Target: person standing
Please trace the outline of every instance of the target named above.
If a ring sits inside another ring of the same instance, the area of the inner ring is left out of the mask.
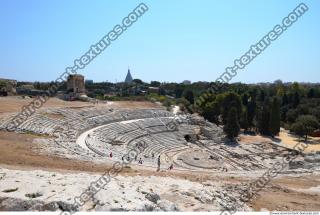
[[[157,171],[160,171],[160,167],[161,163],[160,154],[158,157],[157,164],[158,166]]]

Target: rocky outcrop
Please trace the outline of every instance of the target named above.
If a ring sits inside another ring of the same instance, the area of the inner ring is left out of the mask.
[[[66,211],[76,211],[78,210],[74,205],[70,204],[60,201],[55,201],[47,203],[37,200],[25,200],[13,198],[0,198],[0,210],[5,211],[59,211],[57,210]]]

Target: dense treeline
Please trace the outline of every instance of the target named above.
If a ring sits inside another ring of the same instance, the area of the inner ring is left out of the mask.
[[[237,132],[239,132],[238,125],[246,132],[258,132],[261,134],[275,136],[280,132],[280,127],[290,130],[306,137],[317,129],[319,129],[320,113],[320,85],[302,84],[297,83],[287,84],[283,84],[280,80],[272,84],[251,85],[241,84],[225,84],[217,91],[213,91],[208,95],[207,90],[198,88],[195,86],[187,86],[182,95],[188,102],[189,107],[188,110],[199,113],[204,116],[207,120],[224,126],[224,130],[231,139],[235,137]]]
[[[149,83],[145,83],[139,79],[135,79],[132,84],[103,82],[91,84],[86,84],[86,87],[88,96],[100,99],[117,100],[126,99],[159,101],[169,108],[174,104],[180,105],[182,111],[194,112],[198,113],[209,121],[223,126],[227,136],[233,139],[239,132],[240,128],[247,132],[257,132],[261,134],[274,136],[278,134],[281,126],[306,138],[317,129],[319,129],[320,113],[320,84],[287,83],[283,83],[279,80],[268,84],[245,84],[241,83],[227,84],[221,84],[205,82],[197,82],[192,84],[162,83],[155,81]],[[52,83],[44,83],[34,82],[35,89],[45,89]],[[63,84],[59,90],[65,90],[67,85]],[[209,94],[208,89],[213,89]],[[18,86],[24,84],[18,82]]]

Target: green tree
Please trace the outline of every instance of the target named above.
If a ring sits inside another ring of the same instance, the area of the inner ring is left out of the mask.
[[[173,103],[172,102],[170,99],[165,99],[162,104],[166,107],[168,108],[172,106]]]
[[[300,103],[300,96],[298,92],[295,92],[293,98],[293,107],[296,108]]]
[[[156,81],[151,81],[150,86],[154,87],[158,87],[162,84],[160,82]]]
[[[318,128],[319,128],[319,123],[317,119],[315,119],[315,117],[311,115],[301,115],[303,116],[299,116],[295,123],[291,126],[291,130],[295,132],[297,134],[301,136],[305,136],[305,141],[307,141],[308,135],[309,135],[315,130]]]
[[[132,83],[133,81],[135,84],[142,85],[143,83],[144,82],[140,79],[133,79]]]
[[[242,128],[246,131],[247,130],[249,126],[248,119],[247,108],[244,108],[244,109],[240,118],[240,122],[241,128]]]
[[[270,134],[269,130],[270,114],[269,100],[267,99],[266,99],[263,105],[260,109],[258,113],[257,120],[257,127],[260,133],[265,135],[269,135]]]
[[[214,102],[209,102],[204,105],[202,112],[203,117],[209,121],[214,123],[219,124],[220,106],[218,102],[216,101],[212,101]]]
[[[222,111],[222,117],[224,125],[226,123],[229,112],[229,111],[232,107],[236,108],[237,112],[237,116],[239,117],[241,116],[242,108],[242,102],[240,97],[238,94],[231,92],[228,93],[222,94],[222,101],[221,105]],[[239,122],[239,119],[238,120]]]
[[[257,107],[255,99],[252,99],[252,97],[248,103],[247,108],[247,115],[248,123],[249,127],[253,127],[254,126],[254,122],[253,122],[256,115],[256,109]]]
[[[229,139],[231,140],[235,140],[233,139],[238,136],[240,129],[240,127],[238,119],[238,112],[236,108],[234,107],[232,107],[229,112],[228,115],[226,122],[226,124],[224,126],[224,131]]]
[[[245,106],[247,106],[249,101],[249,96],[247,94],[243,94],[242,97],[242,104]]]
[[[195,107],[198,112],[207,120],[214,123],[219,124],[219,116],[221,113],[221,95],[217,96],[213,94],[209,93],[204,93],[200,95],[195,102]]]
[[[314,88],[311,88],[308,92],[307,96],[309,97],[307,98],[314,98],[315,96],[315,92]]]
[[[289,100],[287,94],[284,94],[282,98],[282,105],[284,106],[289,104]]]
[[[166,90],[164,88],[160,87],[158,91],[158,95],[160,95],[165,96],[166,94]]]
[[[175,97],[177,98],[177,99],[182,97],[184,91],[183,87],[182,87],[179,85],[177,85],[174,90]]]
[[[258,101],[263,102],[264,101],[266,96],[265,95],[265,94],[264,90],[260,90],[260,95],[259,93]]]
[[[273,99],[271,107],[270,120],[269,126],[270,126],[269,130],[272,136],[273,136],[277,135],[280,131],[280,107],[278,99],[275,97]]]
[[[194,104],[194,95],[192,90],[186,90],[184,97],[186,99],[191,103],[189,104]]]

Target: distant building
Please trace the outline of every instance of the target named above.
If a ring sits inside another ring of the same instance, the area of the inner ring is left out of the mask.
[[[128,84],[132,83],[133,79],[130,72],[130,69],[128,69],[128,72],[125,79],[125,83],[129,83]]]
[[[5,96],[9,95],[13,95],[16,94],[16,90],[17,82],[16,80],[6,79],[4,79],[0,78],[0,95]]]
[[[73,75],[69,75],[68,79],[67,80],[67,90],[68,92],[79,93],[85,93],[85,89],[84,76],[77,74]]]
[[[182,83],[186,85],[190,85],[191,83],[191,81],[189,80],[184,80]]]

